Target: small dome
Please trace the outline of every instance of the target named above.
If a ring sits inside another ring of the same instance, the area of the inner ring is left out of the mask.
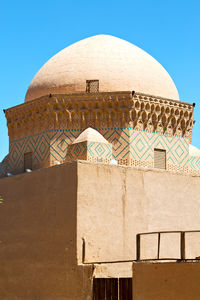
[[[85,141],[91,142],[104,143],[108,144],[108,142],[98,131],[94,129],[89,127],[90,128],[85,129],[75,140],[73,143],[74,144],[82,142],[87,142]]]
[[[154,58],[144,51],[136,46],[126,41],[119,38],[107,35],[97,35],[80,41],[66,48],[51,58],[38,72],[33,79],[26,93],[25,101],[29,101],[48,94],[66,94],[84,92],[86,91],[86,80],[99,80],[99,92],[128,91],[134,91],[156,96],[164,97],[170,99],[179,100],[178,92],[173,81],[165,69]]]
[[[189,155],[192,156],[200,156],[200,149],[199,149],[196,147],[190,144],[189,147]]]

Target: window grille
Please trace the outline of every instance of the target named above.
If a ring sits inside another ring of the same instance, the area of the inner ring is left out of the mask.
[[[99,80],[86,80],[86,92],[89,93],[98,93],[99,91]]]
[[[132,278],[94,278],[93,281],[93,300],[131,300],[133,299],[132,290]]]
[[[24,153],[24,171],[28,169],[32,170],[32,152],[27,152],[29,153]]]
[[[162,169],[166,169],[166,150],[160,149],[154,149],[154,168]]]

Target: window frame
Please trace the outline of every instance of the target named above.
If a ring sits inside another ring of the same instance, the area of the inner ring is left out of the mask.
[[[167,162],[166,164],[167,160],[167,156],[166,149],[156,148],[154,148],[154,168],[161,170],[166,170]],[[165,153],[165,158],[164,163],[165,167],[163,168],[159,168],[155,166],[155,152],[157,151]]]
[[[98,93],[99,91],[99,80],[98,79],[94,79],[92,80],[86,80],[86,93]],[[97,85],[97,89],[96,87],[97,91],[91,91],[91,86],[90,85],[91,83],[95,83],[96,81]]]

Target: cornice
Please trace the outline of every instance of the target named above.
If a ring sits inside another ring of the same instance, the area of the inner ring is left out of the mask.
[[[107,92],[91,94],[87,93],[59,95],[48,95],[5,110],[10,140],[52,129],[83,129],[89,127],[97,128],[104,127],[127,127],[186,137],[192,140],[193,116],[193,104],[143,94],[129,91],[122,92]]]

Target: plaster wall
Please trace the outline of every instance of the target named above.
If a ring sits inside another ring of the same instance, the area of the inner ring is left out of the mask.
[[[135,238],[137,233],[142,232],[166,230],[186,230],[199,229],[199,213],[200,209],[199,188],[200,178],[188,175],[178,174],[156,170],[148,170],[78,161],[57,166],[46,168],[0,180],[0,193],[4,200],[0,207],[0,300],[31,300],[36,299],[47,300],[92,300],[92,276],[101,277],[132,277],[131,263],[111,263],[114,261],[135,259]],[[164,248],[168,251],[162,255],[172,255],[177,248],[178,241],[169,238],[164,242]],[[153,251],[156,244],[154,240],[147,240],[143,246],[144,251],[143,255],[149,255],[153,259],[155,254]],[[200,244],[190,236],[191,246],[185,253],[190,256],[195,251],[194,255],[199,256]],[[85,261],[88,265],[83,264],[83,237],[85,241]]]
[[[133,300],[188,300],[198,300],[200,293],[200,279],[199,275],[200,269],[200,262],[183,262],[179,263],[170,262],[166,263],[133,263]]]
[[[68,164],[37,170],[33,172],[5,178],[0,180],[0,194],[4,200],[0,207],[0,300],[86,300],[91,299],[91,277],[92,271],[90,267],[77,266],[76,253],[76,206],[77,184],[77,167],[76,163],[68,163]]]
[[[96,262],[107,262],[123,260],[134,260],[136,257],[136,234],[142,232],[173,230],[195,230],[200,228],[199,214],[200,210],[200,201],[199,197],[200,187],[200,178],[188,175],[178,174],[166,171],[138,169],[134,168],[97,164],[92,164],[85,162],[78,162],[78,171],[77,241],[78,253],[78,262],[82,263],[82,239],[85,239],[85,263]],[[179,235],[175,235],[161,238],[161,254],[165,257],[179,257],[180,253]],[[96,263],[96,276],[99,277],[107,276],[111,273],[117,277],[121,274],[125,274],[132,277],[131,268],[126,264],[119,264],[114,269],[112,264],[104,264],[100,266]],[[142,240],[142,254],[144,258],[156,258],[157,252],[157,241],[155,237]],[[192,257],[199,256],[200,242],[200,236],[189,234],[186,250],[186,257]]]

